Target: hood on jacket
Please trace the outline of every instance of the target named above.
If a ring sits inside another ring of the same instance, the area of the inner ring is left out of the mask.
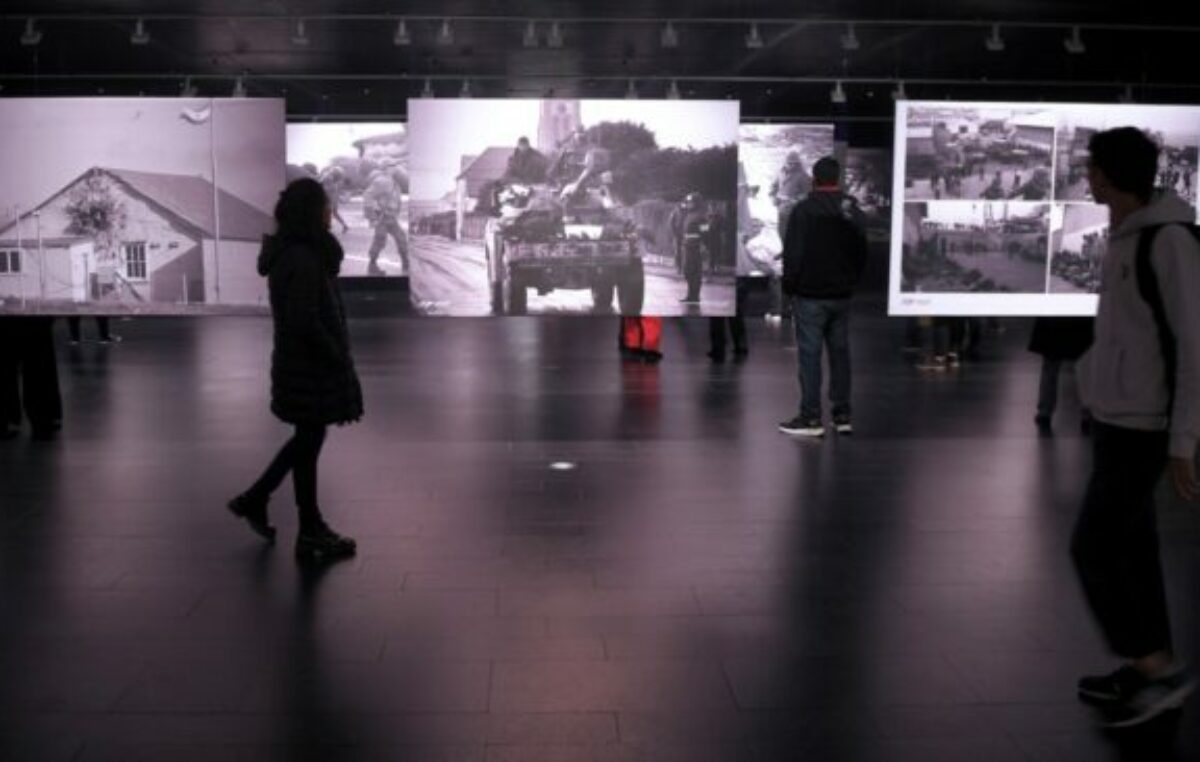
[[[1147,205],[1137,210],[1124,220],[1120,226],[1113,231],[1112,238],[1119,238],[1135,234],[1148,227],[1176,223],[1193,224],[1197,221],[1195,209],[1173,191],[1159,191]]]
[[[857,208],[857,202],[855,198],[839,190],[812,190],[802,203],[807,213],[817,216],[851,216]]]

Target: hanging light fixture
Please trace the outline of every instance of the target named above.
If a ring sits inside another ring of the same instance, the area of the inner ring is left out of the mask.
[[[299,47],[308,47],[311,41],[307,35],[306,27],[306,23],[304,19],[297,19],[294,33],[291,39],[292,44]]]
[[[849,52],[856,51],[860,48],[860,44],[856,34],[855,24],[847,24],[846,32],[841,36],[840,41],[843,50]]]
[[[899,80],[896,85],[891,94],[892,98],[897,101],[902,100],[907,100],[908,96],[906,92],[904,80]]]
[[[235,81],[235,85],[232,92],[231,97],[236,98],[243,98],[247,97],[247,93],[243,76],[238,76]]]
[[[661,47],[669,49],[677,48],[679,44],[679,36],[672,21],[667,21],[661,33],[660,38]]]
[[[136,20],[135,28],[130,37],[131,44],[135,46],[144,46],[150,43],[151,37],[145,26],[144,20],[140,18]]]
[[[425,78],[422,90],[420,94],[420,98],[433,98],[435,95],[430,79]]]
[[[538,47],[539,42],[537,37],[536,24],[531,20],[527,22],[522,38],[522,45],[526,48],[534,48]]]
[[[1001,35],[1000,26],[997,24],[992,26],[990,35],[985,39],[985,47],[988,52],[1003,52],[1005,49],[1005,42]]]
[[[625,99],[638,99],[639,96],[635,81],[632,79],[629,79],[625,94]]]
[[[43,38],[43,32],[35,27],[35,18],[27,18],[23,33],[20,38],[21,45],[28,47],[38,46]]]
[[[753,22],[745,38],[745,44],[748,49],[754,50],[763,48],[764,42],[759,29],[758,22]]]
[[[396,29],[393,36],[393,45],[398,47],[403,46],[408,46],[412,44],[412,37],[403,18],[398,21]]]
[[[454,44],[454,32],[449,20],[443,20],[437,35],[437,44],[444,46],[449,46]]]
[[[681,99],[681,94],[676,80],[671,80],[666,97],[670,100],[677,100]]]
[[[194,85],[190,76],[185,78],[181,86],[180,93],[180,97],[185,98],[193,98],[197,96],[198,90]]]
[[[1064,47],[1067,52],[1074,55],[1080,55],[1086,52],[1086,47],[1081,36],[1081,28],[1078,26],[1071,27],[1071,35],[1063,40]]]
[[[830,91],[830,99],[833,104],[845,104],[847,101],[847,97],[842,83],[839,79],[835,84],[834,88]]]
[[[472,94],[469,80],[464,79],[460,90],[459,97],[462,98],[471,98]]]
[[[563,47],[563,36],[559,22],[555,21],[551,23],[547,39],[547,46],[550,48],[559,48]]]

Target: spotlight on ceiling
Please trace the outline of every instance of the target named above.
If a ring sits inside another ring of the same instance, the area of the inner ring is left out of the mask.
[[[235,85],[231,94],[231,97],[238,98],[243,98],[247,97],[247,93],[243,77],[240,76],[235,79]]]
[[[393,37],[393,44],[396,46],[408,46],[412,44],[412,38],[404,19],[400,19],[397,24]]]
[[[522,43],[524,48],[535,48],[539,45],[537,34],[535,21],[529,21],[526,26],[522,38]]]
[[[893,100],[899,101],[908,99],[904,81],[900,79],[897,83],[891,94]]]
[[[763,48],[764,44],[757,22],[753,22],[745,38],[745,44],[748,49],[754,50]]]
[[[551,23],[551,26],[547,38],[547,46],[551,48],[562,48],[564,42],[560,24],[556,21]]]
[[[197,96],[198,90],[193,83],[191,77],[186,77],[181,86],[180,93],[180,97],[185,98],[193,98]]]
[[[454,45],[454,32],[449,20],[444,20],[440,27],[436,38],[439,45],[446,46]]]
[[[145,24],[143,19],[137,19],[134,30],[131,34],[130,39],[131,44],[137,46],[144,46],[149,44],[151,39],[149,32],[145,29]]]
[[[1070,36],[1063,40],[1064,47],[1067,52],[1074,55],[1079,55],[1086,52],[1086,47],[1081,36],[1081,30],[1079,26],[1072,27]]]
[[[471,98],[472,94],[469,80],[464,80],[461,87],[459,95],[460,98]]]
[[[432,98],[436,96],[432,87],[431,80],[427,78],[424,82],[422,90],[420,94],[420,98]]]
[[[306,27],[306,23],[304,19],[300,19],[296,21],[295,28],[291,41],[293,45],[300,47],[308,47],[311,41],[307,35]]]
[[[860,48],[860,44],[856,34],[855,24],[848,24],[845,32],[840,38],[841,47],[848,52],[856,51]]]
[[[662,30],[660,38],[661,47],[671,49],[677,48],[679,44],[679,40],[678,33],[672,21],[668,21]]]
[[[1119,103],[1130,104],[1135,102],[1132,85],[1126,85],[1124,91],[1118,95],[1117,99]]]
[[[1001,34],[999,25],[992,25],[990,34],[985,40],[985,47],[988,52],[1003,52],[1005,49],[1005,42]]]
[[[27,18],[24,30],[20,38],[20,42],[23,46],[30,47],[37,46],[41,41],[43,37],[42,31],[37,29],[33,18]]]
[[[830,99],[833,104],[845,104],[848,100],[841,81],[837,81],[830,93]]]
[[[630,79],[627,86],[625,94],[625,99],[638,99],[639,96],[635,81]]]
[[[677,84],[676,80],[671,80],[666,97],[670,100],[678,100],[681,98],[681,94]]]

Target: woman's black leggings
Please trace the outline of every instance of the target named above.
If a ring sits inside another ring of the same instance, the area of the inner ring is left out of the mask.
[[[251,497],[266,499],[281,485],[288,473],[292,473],[294,489],[302,528],[320,517],[317,499],[317,464],[326,434],[326,426],[322,424],[301,424],[295,426],[295,433],[283,446],[262,475],[247,493]]]

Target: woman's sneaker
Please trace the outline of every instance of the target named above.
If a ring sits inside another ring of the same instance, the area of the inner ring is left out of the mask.
[[[276,530],[269,522],[267,514],[267,506],[268,500],[255,498],[244,493],[232,499],[227,505],[228,510],[235,516],[246,520],[252,530],[270,542],[274,542]]]
[[[1077,685],[1079,697],[1086,701],[1097,703],[1116,703],[1125,700],[1148,682],[1140,672],[1130,665],[1126,665],[1106,675],[1088,676],[1080,678]]]
[[[824,435],[825,431],[823,424],[819,419],[807,419],[800,416],[797,416],[789,420],[780,423],[778,427],[781,432],[795,436],[816,437],[820,437]]]
[[[319,522],[315,527],[301,531],[296,540],[295,553],[297,560],[319,563],[336,561],[352,557],[356,554],[356,542],[351,538],[340,535],[323,522]]]
[[[1105,713],[1106,717],[1105,725],[1110,728],[1128,728],[1143,724],[1166,712],[1178,709],[1195,689],[1195,678],[1187,668],[1179,666],[1171,673],[1154,678],[1143,678],[1143,685],[1121,700],[1109,706]]]

